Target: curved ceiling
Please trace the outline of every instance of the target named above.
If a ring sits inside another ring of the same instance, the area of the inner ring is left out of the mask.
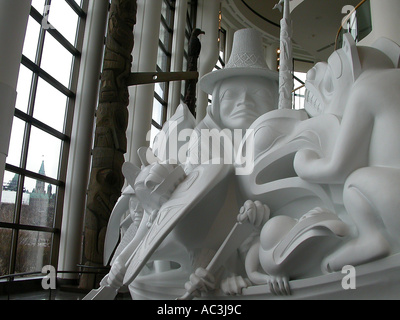
[[[292,0],[291,5],[292,5],[293,35],[293,49],[294,57],[303,60],[317,61],[326,60],[333,51],[337,32],[345,15],[342,11],[345,6],[356,6],[361,0]],[[279,43],[280,25],[282,14],[279,10],[273,10],[273,8],[280,0],[222,0],[223,21],[235,29],[251,27],[260,30],[263,34],[265,42],[269,44]]]

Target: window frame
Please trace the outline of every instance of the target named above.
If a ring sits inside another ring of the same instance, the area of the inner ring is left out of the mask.
[[[175,0],[162,0],[167,10],[166,12],[168,16],[166,17],[163,16],[163,12],[161,12],[160,25],[161,30],[161,24],[169,35],[166,43],[163,42],[161,38],[161,34],[159,35],[158,54],[165,55],[166,61],[165,69],[162,69],[162,66],[158,66],[158,61],[156,67],[157,72],[170,72],[172,52],[173,48],[172,47],[174,31],[173,29],[176,9],[175,11]],[[163,83],[164,87],[164,97],[162,97],[154,91],[154,97],[162,106],[161,124],[159,123],[152,117],[151,126],[158,130],[161,130],[163,125],[167,119],[168,102],[169,90],[169,82]],[[154,105],[153,107],[153,114],[154,112]]]
[[[58,256],[60,240],[67,166],[72,127],[72,122],[75,104],[80,64],[89,0],[82,0],[80,5],[73,0],[64,0],[78,16],[78,23],[76,27],[75,43],[71,44],[57,29],[40,27],[40,31],[37,44],[35,62],[23,55],[20,64],[32,72],[27,110],[25,112],[15,108],[14,117],[24,121],[24,128],[20,162],[18,166],[6,163],[5,170],[18,175],[18,179],[15,203],[13,215],[13,222],[6,222],[0,221],[0,229],[12,230],[11,235],[10,255],[7,274],[14,274],[16,266],[19,232],[23,231],[48,232],[51,239],[50,258],[51,265],[56,266],[58,262]],[[53,227],[26,225],[20,223],[24,185],[26,177],[32,179],[52,185],[56,187],[55,192],[56,196],[54,212]],[[32,128],[36,128],[60,140],[60,150],[57,179],[38,173],[26,169],[28,157],[29,144]],[[66,109],[64,117],[64,127],[62,132],[37,119],[33,115],[39,79],[43,80],[66,96]],[[72,63],[69,76],[69,86],[67,87],[61,83],[51,75],[40,67],[42,58],[45,39],[48,33],[72,55]],[[30,16],[40,25],[45,17],[38,10],[31,5]],[[51,0],[46,0],[44,5],[51,8]],[[3,188],[7,182],[3,180]]]

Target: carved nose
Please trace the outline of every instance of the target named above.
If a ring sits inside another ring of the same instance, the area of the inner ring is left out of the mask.
[[[236,106],[239,107],[243,107],[243,106],[252,108],[253,106],[254,108],[254,103],[250,95],[246,92],[242,93],[238,99]]]

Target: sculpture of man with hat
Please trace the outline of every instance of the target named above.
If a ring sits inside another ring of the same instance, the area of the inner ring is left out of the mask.
[[[201,150],[199,142],[202,129],[218,129],[214,132],[221,133],[221,130],[242,130],[243,136],[252,123],[261,115],[278,107],[279,98],[278,87],[279,73],[269,69],[265,61],[260,33],[253,29],[243,29],[235,32],[232,52],[229,60],[224,69],[214,71],[202,77],[199,83],[201,89],[213,97],[212,104],[208,107],[206,117],[195,127],[189,146],[189,154],[185,171],[197,164],[201,163],[200,152],[208,152],[209,150]]]

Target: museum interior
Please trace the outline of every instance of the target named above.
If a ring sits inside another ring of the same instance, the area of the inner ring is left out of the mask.
[[[306,98],[305,76],[318,62],[327,62],[334,51],[342,48],[344,36],[349,33],[358,46],[369,46],[382,36],[400,45],[400,0],[294,0],[288,1],[268,0],[4,0],[0,2],[0,79],[1,104],[0,135],[0,178],[3,182],[0,197],[0,300],[80,300],[91,290],[96,288],[111,268],[103,263],[105,233],[111,212],[127,183],[120,170],[125,161],[140,167],[143,162],[137,149],[153,145],[154,138],[182,104],[186,104],[196,123],[203,121],[213,97],[199,88],[198,80],[208,73],[224,69],[230,58],[236,31],[249,28],[259,31],[265,62],[271,71],[279,74],[283,56],[280,43],[281,33],[282,6],[289,3],[292,23],[292,75],[291,109],[303,110]],[[132,299],[128,292],[120,292],[115,299]]]

